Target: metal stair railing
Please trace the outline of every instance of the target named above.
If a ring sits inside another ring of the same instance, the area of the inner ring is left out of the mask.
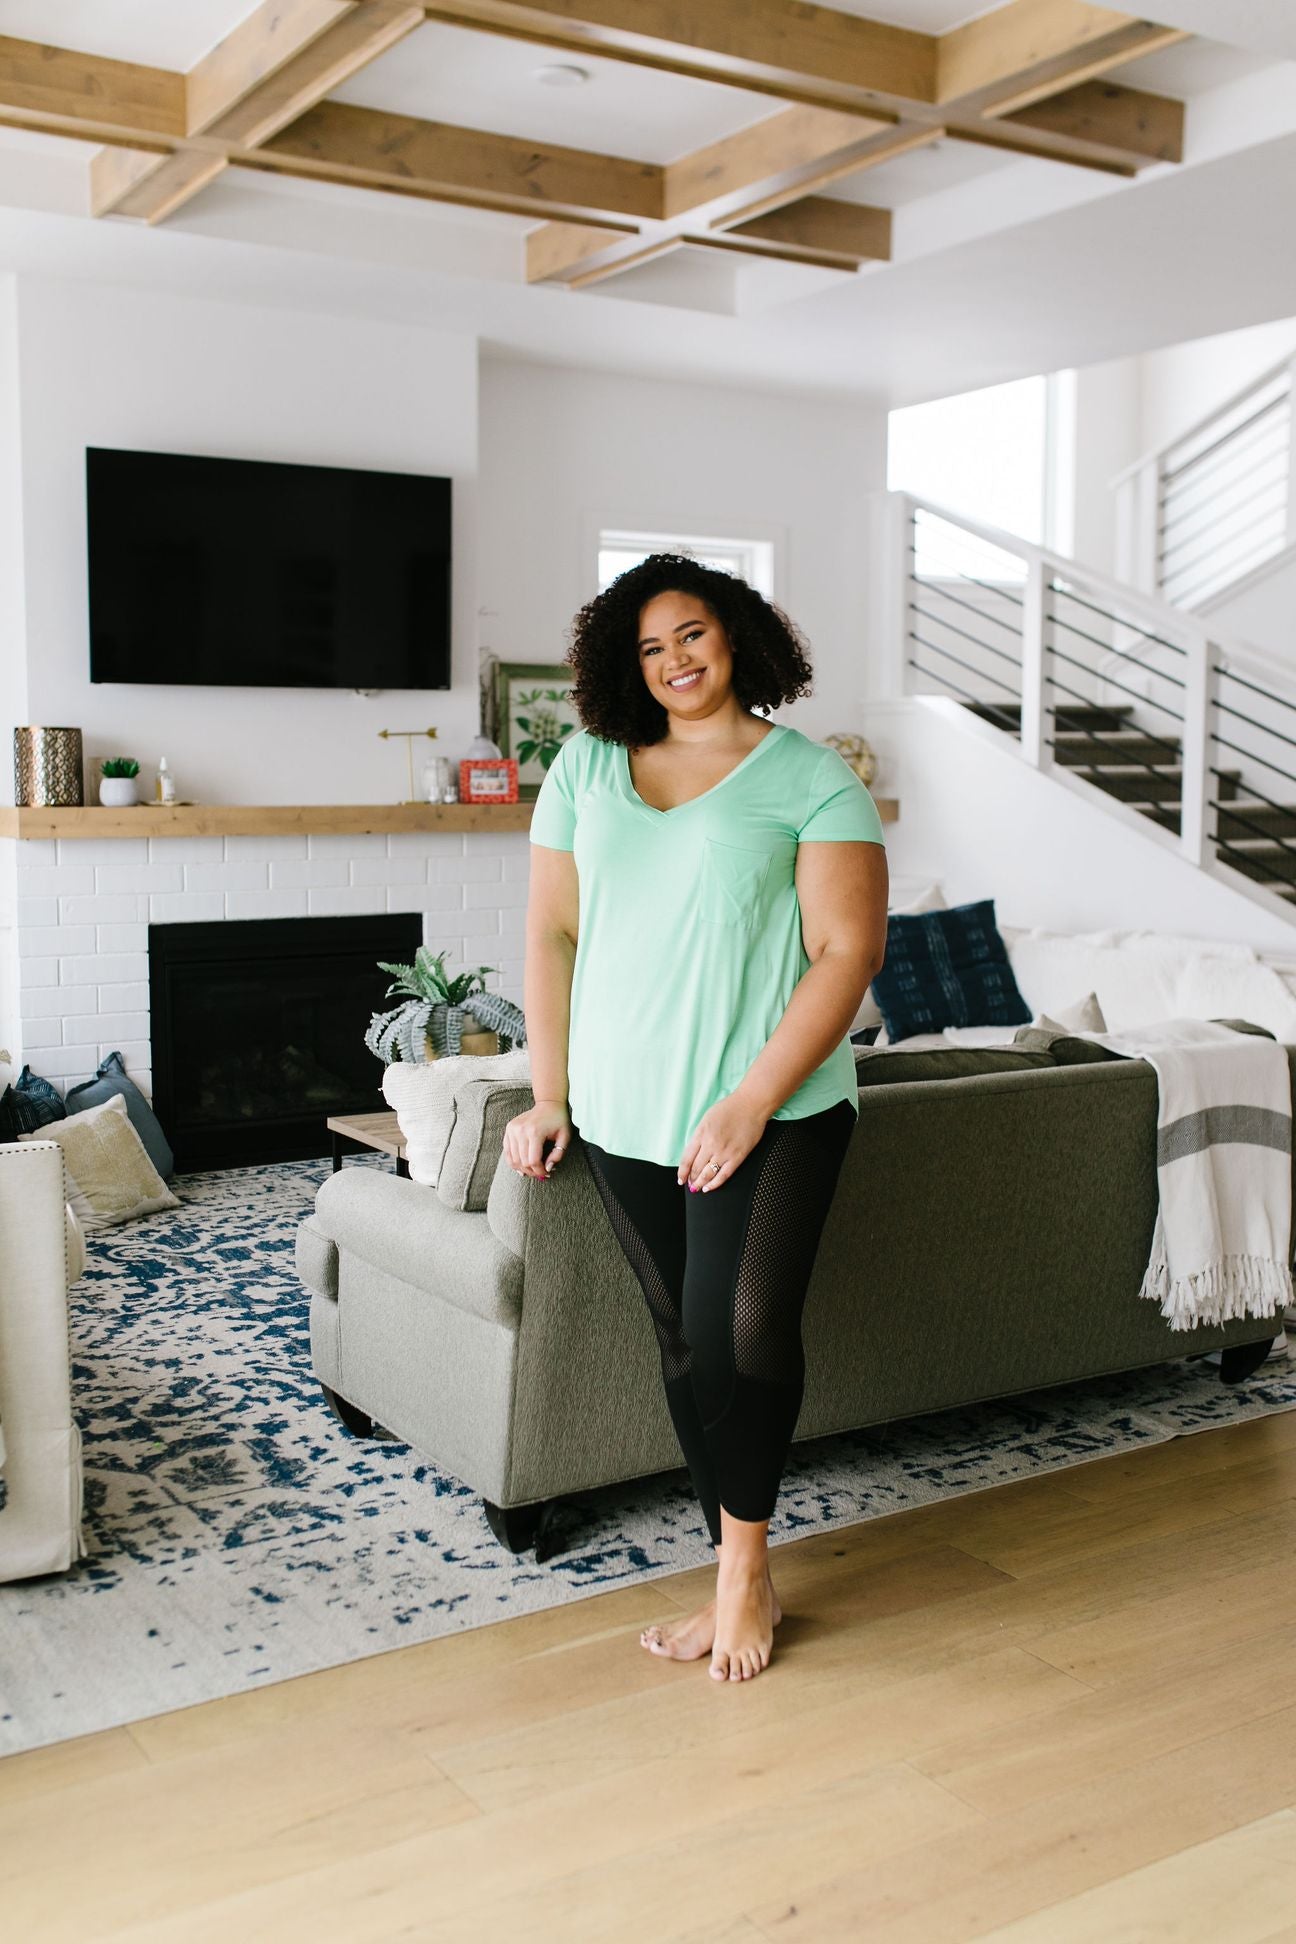
[[[1193,865],[1294,919],[1296,888],[1296,675],[1250,647],[1221,640],[1204,619],[1019,538],[912,495],[888,495],[902,545],[905,688],[913,696],[972,705],[1032,763],[1121,817],[1135,816],[1152,840],[1172,845]],[[1125,726],[1058,727],[1058,717],[1082,724],[1082,711],[1114,711]],[[1142,794],[1115,796],[1102,783],[1116,771],[1137,792],[1140,775],[1153,779]],[[1246,813],[1258,807],[1273,817],[1263,825]],[[1221,814],[1229,816],[1228,835],[1218,834]],[[1177,777],[1177,798],[1162,794]]]
[[[1181,608],[1196,609],[1290,550],[1296,541],[1296,496],[1293,492],[1293,443],[1296,438],[1296,360],[1288,357],[1233,393],[1176,438],[1138,460],[1112,480],[1122,555],[1121,570],[1140,589],[1155,593]]]

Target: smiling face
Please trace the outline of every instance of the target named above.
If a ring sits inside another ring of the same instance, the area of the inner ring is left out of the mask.
[[[697,595],[669,589],[648,601],[640,611],[638,651],[642,675],[652,695],[672,714],[684,718],[707,716],[731,700],[732,651],[725,628],[706,603]]]

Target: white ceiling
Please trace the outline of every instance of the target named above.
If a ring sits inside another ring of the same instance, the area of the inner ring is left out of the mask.
[[[1161,24],[1180,27],[1195,34],[1227,37],[1229,44],[1267,58],[1296,59],[1296,7],[1291,0],[1153,0],[1152,16]]]
[[[1124,85],[1187,100],[1254,72],[1265,64],[1265,57],[1217,39],[1196,37],[1121,65],[1110,77]]]
[[[557,52],[527,42],[431,22],[424,25],[333,92],[333,98],[391,112],[661,164],[720,139],[781,110],[785,104],[748,92],[598,57]],[[591,77],[580,87],[556,88],[539,83],[535,72],[549,62],[579,66]]]
[[[0,0],[0,29],[5,35],[76,48],[99,56],[186,71],[253,10],[257,0]]]
[[[833,184],[827,192],[830,197],[894,210],[947,188],[1016,167],[1020,160],[1009,152],[944,138]],[[1033,165],[1048,171],[1057,165],[1044,161]]]

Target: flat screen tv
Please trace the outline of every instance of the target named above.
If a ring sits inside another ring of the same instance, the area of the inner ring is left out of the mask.
[[[86,449],[91,681],[105,683],[278,687],[449,689],[450,679],[451,481],[444,477],[98,448]]]

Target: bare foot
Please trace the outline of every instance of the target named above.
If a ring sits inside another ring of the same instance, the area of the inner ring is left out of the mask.
[[[716,1635],[716,1601],[714,1600],[682,1620],[647,1627],[641,1632],[640,1642],[651,1654],[679,1660],[697,1659],[711,1651]],[[782,1617],[782,1611],[767,1570],[766,1575],[771,1615],[770,1626],[778,1625]]]
[[[749,1571],[738,1565],[727,1570],[723,1560],[718,1572],[715,1627],[710,1675],[713,1679],[734,1681],[753,1678],[768,1665],[772,1646],[775,1607],[772,1584],[767,1571]]]

